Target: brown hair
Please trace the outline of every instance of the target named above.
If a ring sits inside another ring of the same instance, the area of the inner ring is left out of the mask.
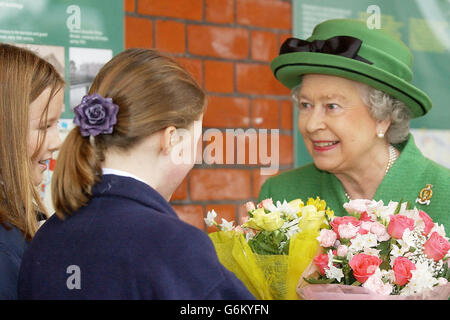
[[[31,159],[37,155],[45,138],[45,133],[38,137],[38,147],[31,156],[28,151],[29,109],[30,104],[44,92],[47,87],[51,89],[50,97],[41,116],[40,123],[46,123],[49,103],[56,93],[64,87],[64,81],[52,65],[29,50],[0,42],[0,222],[6,229],[11,228],[7,223],[17,227],[27,239],[31,239],[38,229],[37,213],[47,214],[37,189],[33,184],[31,173]]]
[[[170,126],[185,128],[200,118],[205,109],[206,103],[205,94],[189,73],[171,58],[162,54],[155,50],[145,49],[129,49],[116,56],[106,64],[102,68],[94,80],[88,94],[97,93],[106,98],[112,98],[113,102],[119,106],[117,121],[112,134],[99,135],[95,137],[95,143],[91,145],[89,137],[81,136],[79,127],[74,128],[67,136],[60,150],[52,179],[52,192],[53,204],[57,215],[61,218],[76,211],[90,200],[92,186],[101,179],[101,163],[104,159],[105,151],[109,148],[114,148],[125,151],[133,147],[144,138]]]

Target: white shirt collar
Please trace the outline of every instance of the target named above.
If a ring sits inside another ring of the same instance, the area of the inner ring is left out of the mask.
[[[130,177],[137,180],[142,182],[148,185],[149,184],[140,178],[128,172],[120,170],[109,168],[102,168],[102,174],[105,175],[110,174],[127,177]]]

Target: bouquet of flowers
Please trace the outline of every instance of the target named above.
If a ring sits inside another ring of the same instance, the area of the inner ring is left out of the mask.
[[[331,229],[322,229],[317,239],[324,252],[316,256],[299,281],[297,291],[300,298],[311,299],[449,299],[450,293],[449,242],[443,226],[433,222],[426,212],[408,208],[408,203],[390,202],[386,207],[382,201],[358,199],[348,202],[343,206],[351,216],[336,217],[331,220]]]
[[[333,216],[333,211],[326,207],[326,202],[318,198],[309,198],[305,204],[301,199],[273,203],[272,199],[265,199],[256,206],[250,201],[245,206],[248,213],[240,225],[234,226],[234,222],[228,222],[224,218],[220,224],[215,221],[217,215],[214,210],[208,212],[205,221],[208,226],[215,226],[220,230],[209,234],[221,262],[224,266],[235,274],[247,287],[254,296],[259,299],[297,299],[296,286],[300,277],[315,255],[319,245],[317,238],[321,228],[330,228],[329,222]]]

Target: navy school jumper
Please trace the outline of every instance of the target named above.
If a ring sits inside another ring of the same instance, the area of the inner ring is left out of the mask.
[[[195,300],[210,299],[255,299],[242,283],[242,282],[220,264],[213,245],[208,236],[202,231],[180,220],[168,203],[158,192],[146,184],[129,177],[107,174],[102,176],[102,181],[93,187],[93,197],[87,206],[81,208],[63,221],[54,214],[38,231],[24,254],[20,271],[18,293],[19,299],[191,299]]]

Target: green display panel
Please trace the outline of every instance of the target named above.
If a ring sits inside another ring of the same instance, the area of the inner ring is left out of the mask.
[[[410,49],[414,57],[413,68],[414,77],[412,83],[428,94],[433,102],[433,109],[425,116],[411,121],[412,132],[421,151],[428,148],[427,156],[444,165],[450,167],[450,108],[449,104],[450,94],[450,2],[446,0],[330,0],[293,0],[293,36],[304,40],[310,36],[315,25],[326,20],[340,18],[355,18],[365,21],[373,27],[379,27],[388,31],[402,40]],[[294,140],[295,148],[295,165],[299,166],[311,162],[312,158],[307,151],[297,127],[298,111],[294,110],[294,125],[296,132]]]
[[[65,94],[65,104],[62,118],[68,119],[73,117],[72,108],[80,102],[82,97],[87,91],[95,75],[102,66],[115,55],[124,49],[124,15],[123,0],[0,0],[0,42],[12,43],[25,46],[37,52],[53,64],[64,77],[67,83]]]

